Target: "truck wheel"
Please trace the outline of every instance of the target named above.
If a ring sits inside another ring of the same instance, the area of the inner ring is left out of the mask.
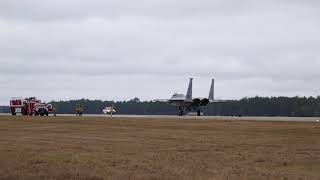
[[[46,117],[47,116],[50,114],[46,113]]]
[[[43,116],[45,115],[41,113],[40,115]]]
[[[17,113],[12,113],[13,116],[17,115],[15,114]]]
[[[200,110],[197,111],[197,116],[200,116],[201,114]]]

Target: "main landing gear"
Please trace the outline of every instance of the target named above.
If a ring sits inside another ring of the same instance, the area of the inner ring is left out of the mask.
[[[184,109],[181,107],[179,107],[179,111],[178,115],[181,116],[185,115],[184,114],[184,110],[183,112]]]
[[[180,107],[179,106],[178,116],[183,116],[185,112],[184,113],[184,108]],[[197,110],[196,113],[197,116],[201,116],[201,110]],[[186,113],[187,112],[191,110],[186,109]]]

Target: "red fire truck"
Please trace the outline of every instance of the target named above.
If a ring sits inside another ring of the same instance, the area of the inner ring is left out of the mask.
[[[24,98],[18,98],[14,97],[16,98],[11,98],[10,103],[11,114],[14,115],[18,114],[16,113],[20,113],[23,115],[27,115],[31,116],[35,115],[35,116],[39,115],[42,116],[46,115],[47,117],[53,110],[53,108],[51,104],[47,104],[43,102],[42,102],[34,97]]]

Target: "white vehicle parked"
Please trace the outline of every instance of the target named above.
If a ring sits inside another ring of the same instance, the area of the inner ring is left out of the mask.
[[[116,111],[113,106],[109,106],[111,107],[106,107],[106,108],[102,110],[105,115],[111,114],[111,115],[115,113],[116,113]]]

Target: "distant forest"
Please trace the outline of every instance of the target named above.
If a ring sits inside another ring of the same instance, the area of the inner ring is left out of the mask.
[[[204,110],[206,115],[227,116],[288,116],[311,117],[320,117],[320,96],[317,97],[262,97],[242,98],[244,99],[225,102],[221,102],[208,105]],[[49,102],[56,107],[57,113],[66,114],[71,114],[75,113],[75,108],[78,103],[84,108],[84,113],[89,114],[101,114],[103,109],[108,106],[114,105],[115,108],[118,114],[156,115],[177,115],[177,107],[161,102],[141,101],[137,97],[129,101],[123,101],[115,102],[111,101],[91,100],[86,99],[54,102]],[[5,106],[0,107],[0,113],[9,113],[10,111],[9,107]]]
[[[208,105],[204,110],[206,115],[233,116],[288,116],[311,117],[320,116],[320,96],[316,97],[262,97],[242,98],[244,99],[225,102],[221,102]],[[177,108],[166,103],[146,101],[140,101],[139,98],[135,98],[129,101],[119,101],[119,102],[95,100],[90,100],[84,99],[67,101],[51,102],[57,109],[57,113],[75,113],[75,108],[78,103],[82,105],[85,111],[84,113],[91,114],[102,114],[102,109],[113,104],[118,114],[156,115],[173,115],[177,114]]]
[[[10,108],[7,106],[0,106],[0,113],[10,113]]]

